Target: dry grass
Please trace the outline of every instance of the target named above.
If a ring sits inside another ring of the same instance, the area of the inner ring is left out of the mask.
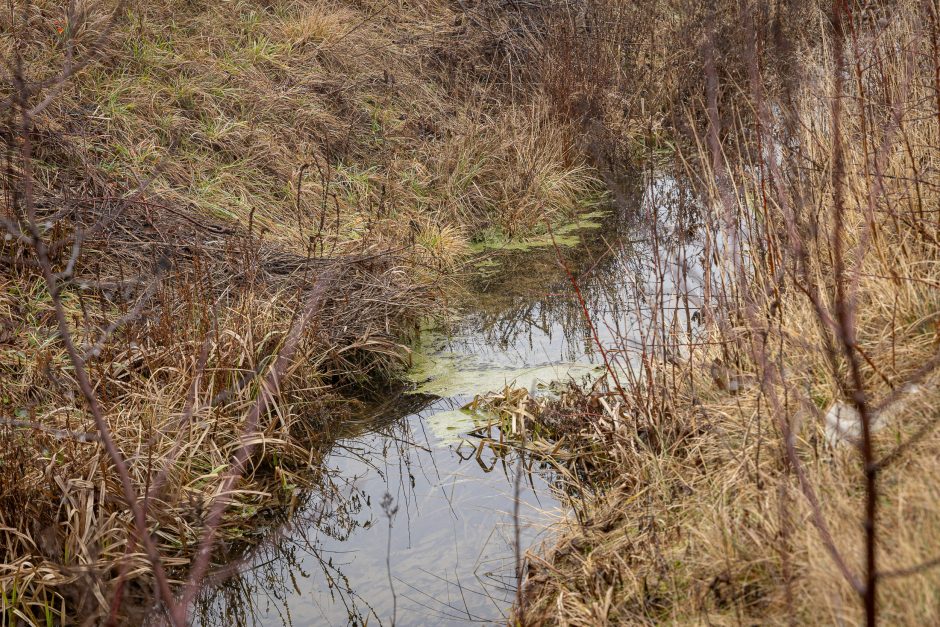
[[[148,3],[130,8],[111,37],[105,61],[82,72],[47,116],[49,126],[75,136],[75,154],[56,154],[66,148],[58,141],[42,148],[51,181],[60,181],[64,171],[55,168],[74,161],[99,165],[91,178],[102,185],[119,181],[132,186],[159,162],[165,167],[149,189],[166,204],[210,220],[246,225],[249,217],[275,241],[304,250],[306,243],[296,231],[299,178],[303,214],[316,216],[326,195],[330,212],[339,203],[342,239],[359,238],[372,213],[385,212],[405,226],[414,215],[474,228],[499,227],[524,236],[534,221],[524,212],[511,213],[513,204],[537,205],[544,217],[563,216],[593,182],[564,136],[564,125],[548,124],[541,102],[504,110],[498,85],[486,85],[487,65],[481,63],[476,75],[450,77],[456,70],[433,58],[441,47],[469,48],[477,38],[454,26],[461,14],[443,3],[430,3],[420,15],[413,8],[372,7],[323,2],[284,2],[261,5],[250,2],[212,4],[196,10],[181,2]],[[35,69],[56,67],[56,24],[61,21],[61,3],[31,4],[36,16],[21,39],[31,45],[25,53]],[[95,29],[89,26],[80,34],[91,39]],[[459,79],[459,89],[440,85]],[[408,235],[406,231],[387,232],[388,237]]]
[[[569,217],[597,187],[565,124],[549,120],[544,97],[534,88],[520,92],[505,85],[507,51],[493,48],[501,34],[467,28],[468,14],[449,3],[265,2],[76,3],[71,19],[63,2],[14,2],[0,9],[0,48],[11,72],[36,83],[31,105],[52,94],[51,103],[33,118],[28,177],[15,107],[4,108],[5,172],[2,217],[27,229],[23,182],[29,179],[54,268],[65,277],[59,299],[117,447],[126,462],[169,576],[185,579],[212,503],[228,503],[220,532],[222,545],[237,551],[272,510],[290,511],[295,490],[314,476],[327,431],[344,416],[336,394],[379,387],[397,373],[408,351],[402,346],[421,318],[437,312],[472,238],[485,235],[524,237],[545,222]],[[11,236],[0,243],[0,466],[0,610],[4,621],[46,624],[112,618],[135,623],[153,602],[148,555],[134,542],[132,517],[121,497],[120,477],[102,447],[55,322],[55,305],[28,243]],[[278,387],[277,401],[247,435],[245,417],[263,394],[262,385],[308,292],[329,273],[340,273]],[[233,492],[219,493],[237,450],[255,444],[246,473]],[[70,47],[82,68],[64,84],[54,80],[67,62]],[[71,237],[82,228],[86,234],[70,276]],[[0,98],[19,94],[15,81],[4,79]]]
[[[567,133],[536,107],[526,109],[512,109],[475,121],[468,119],[460,124],[465,130],[448,138],[439,159],[429,159],[433,173],[429,179],[443,182],[445,200],[441,209],[445,214],[459,216],[463,223],[486,225],[512,237],[529,233],[559,216],[572,217],[585,197],[585,190],[595,186],[594,176],[585,164],[579,162]]]
[[[570,485],[584,497],[571,499],[575,512],[551,545],[529,555],[524,594],[515,619],[521,624],[861,624],[866,622],[866,523],[874,522],[878,582],[875,616],[886,624],[934,624],[939,618],[940,569],[935,564],[940,515],[937,507],[940,399],[940,203],[937,154],[940,138],[932,4],[850,5],[846,21],[843,111],[831,109],[839,72],[829,8],[803,3],[801,38],[789,40],[796,75],[774,65],[773,16],[723,5],[711,18],[717,37],[700,30],[700,93],[685,106],[684,127],[693,147],[679,150],[678,160],[702,201],[698,246],[706,265],[689,255],[704,285],[672,314],[670,285],[657,281],[647,301],[663,309],[663,317],[651,320],[641,349],[614,349],[619,365],[635,359],[641,368],[618,368],[626,392],[572,393],[557,403],[531,401],[527,407],[554,443],[562,438]],[[834,439],[824,417],[835,402],[865,405],[873,420],[872,455],[867,467],[863,437]],[[661,259],[649,261],[668,278],[682,258],[682,230],[660,231]],[[691,308],[707,322],[700,332],[686,327]],[[709,53],[716,60],[715,91],[707,90]],[[758,56],[745,36],[732,37],[737,27],[765,47]],[[874,491],[866,487],[866,467],[875,469]],[[722,21],[725,10],[736,16],[735,26]],[[860,382],[852,380],[853,361],[859,364]],[[865,513],[873,496],[876,518]]]
[[[163,564],[182,576],[198,539],[207,505],[223,497],[230,503],[220,535],[231,549],[253,539],[252,528],[264,521],[265,512],[290,507],[296,491],[314,476],[329,425],[344,414],[329,401],[343,385],[361,386],[391,376],[388,371],[401,362],[405,349],[395,342],[435,300],[426,286],[401,284],[408,268],[383,258],[369,273],[350,265],[346,270],[346,284],[331,293],[331,300],[308,336],[281,389],[282,400],[245,439],[243,418],[259,393],[260,382],[252,373],[267,371],[298,305],[296,289],[268,290],[256,287],[204,304],[183,292],[195,284],[179,276],[162,289],[144,321],[122,330],[120,338],[89,364],[105,406],[110,429],[130,467],[134,481],[148,497],[151,524],[160,545]],[[25,325],[2,346],[4,406],[11,411],[3,429],[6,472],[1,490],[5,559],[0,585],[7,595],[6,611],[24,612],[32,622],[43,622],[42,613],[29,612],[23,604],[36,603],[63,619],[105,613],[114,597],[116,567],[127,569],[131,579],[150,570],[146,557],[128,544],[129,515],[120,499],[117,479],[99,444],[90,416],[75,395],[72,371],[55,335],[29,320],[49,317],[49,297],[37,289],[29,301],[11,289],[0,300],[0,308]],[[235,451],[251,441],[257,446],[247,474],[234,493],[219,494],[220,483]],[[82,316],[74,293],[65,295],[66,306],[75,317]],[[157,494],[149,489],[165,471],[164,488]],[[137,603],[147,606],[146,590]]]
[[[659,446],[652,445],[643,421],[609,398],[614,415],[593,399],[571,398],[567,407],[550,407],[564,413],[567,431],[581,430],[564,461],[575,468],[585,467],[587,478],[569,479],[573,489],[588,481],[599,492],[574,506],[577,513],[550,544],[529,555],[522,623],[570,625],[688,623],[728,624],[863,623],[858,596],[833,563],[812,520],[812,510],[781,456],[778,433],[760,395],[754,390],[733,397],[721,392],[704,372],[695,382],[700,410],[683,410],[693,402],[688,396],[675,398],[677,423]],[[936,464],[940,441],[934,431],[881,476],[883,569],[902,569],[934,557],[938,527]],[[856,450],[846,444],[834,451],[827,444],[822,424],[815,412],[795,412],[794,420],[804,422],[798,447],[834,539],[854,570],[861,573],[863,490]],[[934,597],[940,578],[935,569],[913,576],[885,580],[880,594],[879,615],[888,624],[923,624],[933,622],[939,610]],[[904,420],[892,421],[879,437],[879,452],[885,455],[923,426],[936,423],[937,376],[924,383],[921,392],[897,408]]]

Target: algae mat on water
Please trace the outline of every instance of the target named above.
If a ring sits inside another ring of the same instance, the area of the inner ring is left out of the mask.
[[[413,392],[453,399],[456,405],[462,405],[478,395],[501,389],[511,384],[524,385],[534,391],[550,389],[552,383],[570,380],[582,381],[598,375],[600,369],[597,365],[584,362],[563,362],[547,364],[514,366],[495,363],[473,353],[460,353],[448,349],[447,337],[432,331],[426,331],[419,346],[431,348],[425,352],[419,349],[412,352],[412,365],[405,378],[416,386]],[[435,413],[427,418],[426,422],[434,434],[446,443],[456,443],[466,433],[488,422],[490,417],[482,413],[459,408]]]
[[[598,210],[581,214],[576,221],[557,226],[549,233],[537,234],[520,240],[507,240],[499,236],[491,238],[486,238],[471,245],[471,250],[475,252],[481,252],[493,250],[520,252],[550,247],[556,244],[561,247],[573,247],[579,245],[582,241],[579,232],[598,229],[603,225],[599,221],[610,214],[605,210]]]

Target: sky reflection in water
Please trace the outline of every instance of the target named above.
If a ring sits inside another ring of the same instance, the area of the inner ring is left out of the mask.
[[[396,626],[504,621],[515,596],[515,565],[513,508],[517,459],[498,459],[489,449],[479,460],[465,438],[470,422],[452,419],[472,395],[519,377],[519,383],[530,386],[533,379],[564,378],[573,364],[588,366],[599,363],[589,326],[552,249],[496,256],[502,269],[476,281],[473,299],[463,308],[466,314],[446,331],[427,335],[422,350],[434,362],[424,378],[437,376],[425,387],[436,395],[410,395],[354,436],[337,442],[326,459],[327,478],[321,489],[308,492],[301,510],[253,551],[238,575],[203,591],[198,614],[203,625],[391,624],[394,613]],[[638,225],[630,218],[642,212],[622,210],[585,238],[585,244],[564,254],[579,282],[603,344],[629,362],[628,338],[641,331],[646,303],[635,295],[650,282],[649,225]],[[552,474],[537,467],[521,476],[519,519],[522,548],[537,544],[543,531],[561,512],[551,489]],[[665,207],[663,221],[675,223],[674,209],[684,203],[683,194],[670,179],[659,179],[649,186],[638,185],[634,202]],[[572,371],[577,377],[585,374],[586,368]]]

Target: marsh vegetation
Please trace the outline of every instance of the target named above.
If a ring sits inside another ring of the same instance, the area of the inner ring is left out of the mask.
[[[4,152],[0,214],[0,609],[3,624],[410,624],[494,621],[524,625],[844,623],[929,624],[938,620],[937,469],[940,344],[940,8],[935,0],[722,2],[584,0],[260,1],[13,0],[0,8],[0,135]]]

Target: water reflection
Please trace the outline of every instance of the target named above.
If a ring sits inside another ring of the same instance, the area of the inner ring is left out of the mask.
[[[472,399],[472,394],[521,375],[526,386],[548,366],[598,363],[597,347],[582,309],[588,308],[601,343],[628,370],[635,340],[688,319],[696,297],[686,261],[700,253],[691,237],[698,212],[690,195],[670,178],[642,176],[626,202],[578,247],[562,251],[565,264],[580,286],[583,303],[574,296],[568,276],[552,249],[510,254],[492,253],[500,269],[478,279],[462,316],[443,332],[428,335],[422,348],[429,359],[449,363],[453,380],[434,395],[409,394],[348,424],[326,457],[320,485],[302,494],[296,511],[241,561],[233,574],[204,589],[197,610],[201,625],[391,624],[414,625],[504,621],[515,595],[517,526],[522,548],[531,547],[558,513],[551,472],[539,469],[517,472],[520,459],[485,450],[479,455],[466,441],[474,423],[456,411]],[[561,377],[573,370],[558,368],[550,377]],[[513,517],[516,495],[519,501],[519,517]]]
[[[621,190],[619,207],[614,207],[599,229],[584,237],[582,246],[558,251],[551,249],[508,255],[494,253],[502,270],[476,279],[473,306],[466,308],[467,313],[454,322],[449,341],[450,350],[473,355],[496,366],[505,365],[516,367],[564,362],[598,363],[598,348],[583,310],[587,308],[602,346],[620,355],[622,367],[628,368],[641,339],[654,330],[668,329],[698,309],[702,297],[701,278],[692,268],[699,266],[703,247],[696,237],[702,213],[701,203],[688,186],[658,172],[649,172],[635,178],[635,186]],[[559,264],[559,253],[579,286],[584,305],[575,297],[569,277]]]
[[[426,399],[426,407],[374,432],[338,441],[327,461],[323,485],[276,535],[259,547],[236,576],[205,591],[199,603],[204,625],[313,624],[390,624],[405,625],[491,622],[503,619],[515,593],[514,525],[512,507],[518,457],[499,457],[489,449],[478,457],[464,444],[440,445],[440,439],[424,427],[428,415],[457,408],[470,398]],[[519,523],[523,547],[532,544],[551,517],[546,511],[556,507],[547,475],[527,472],[518,491],[521,504]]]

